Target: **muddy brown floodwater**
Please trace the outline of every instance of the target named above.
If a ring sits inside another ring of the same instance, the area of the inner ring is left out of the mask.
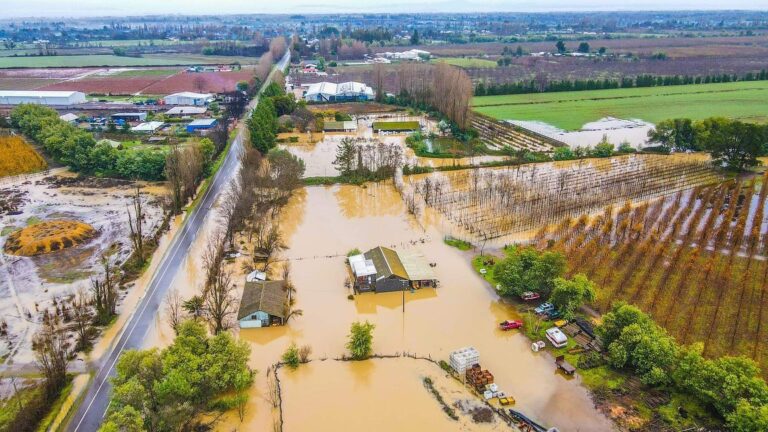
[[[259,371],[244,422],[232,413],[219,425],[218,430],[272,430],[274,413],[265,398],[265,372],[292,342],[313,347],[313,359],[338,357],[345,353],[345,344],[351,322],[359,320],[374,322],[374,351],[383,355],[405,351],[446,361],[450,351],[466,346],[474,346],[479,350],[481,364],[493,373],[500,388],[517,399],[516,409],[548,426],[557,426],[566,431],[605,431],[613,429],[611,423],[595,409],[587,392],[578,379],[567,379],[555,372],[554,361],[548,353],[531,353],[529,341],[517,331],[503,332],[497,329],[498,322],[519,317],[473,270],[470,263],[471,252],[461,252],[444,244],[437,216],[425,217],[424,227],[406,212],[401,199],[390,183],[359,186],[310,187],[297,192],[282,213],[284,238],[289,248],[284,254],[291,262],[298,303],[304,315],[290,321],[286,327],[241,330],[238,336],[252,346],[251,366]],[[429,420],[444,415],[434,400],[417,395],[414,380],[419,371],[403,363],[399,374],[377,364],[369,367],[366,362],[355,365],[307,365],[286,380],[286,431],[339,430],[338,418],[321,422],[316,413],[327,413],[331,419],[343,412],[345,425],[363,425],[368,430],[443,430],[385,415],[390,410],[383,397],[369,392],[383,384],[409,390],[402,401],[389,399],[392,405],[409,405],[406,415],[429,410],[425,415]],[[349,289],[345,288],[345,254],[353,248],[367,250],[379,245],[421,251],[435,267],[440,287],[405,293],[405,312],[402,293],[364,294],[348,300]]]

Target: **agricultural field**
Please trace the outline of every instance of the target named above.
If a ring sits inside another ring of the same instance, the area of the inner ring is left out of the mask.
[[[476,111],[496,118],[544,122],[565,130],[576,130],[586,123],[609,117],[629,119],[640,119],[653,123],[666,119],[683,117],[695,119],[702,119],[714,116],[723,116],[743,120],[758,119],[765,115],[768,96],[768,82],[762,81],[743,82],[603,90],[474,97],[473,106]]]
[[[682,191],[662,199],[635,205],[609,206],[598,216],[563,220],[560,224],[541,231],[535,239],[538,246],[562,251],[567,257],[571,274],[584,273],[599,286],[595,308],[604,313],[613,301],[624,300],[636,305],[651,315],[682,343],[704,342],[706,354],[713,357],[729,354],[745,355],[758,361],[764,369],[768,364],[768,299],[765,295],[768,284],[768,234],[765,229],[767,188],[765,175],[761,179],[732,180]]]
[[[192,54],[148,54],[141,57],[133,57],[109,55],[78,55],[56,56],[0,57],[0,69],[7,68],[31,68],[64,67],[111,67],[134,66],[165,66],[211,64],[230,64],[236,62],[243,64],[255,63],[257,59],[248,57],[238,57],[208,56]]]
[[[224,92],[235,90],[237,82],[252,78],[253,72],[246,69],[228,72],[202,72],[192,73],[176,69],[161,68],[163,69],[114,69],[92,70],[77,77],[61,80],[45,80],[46,84],[36,88],[40,90],[75,90],[90,94],[115,95],[132,95],[140,93],[155,95],[163,95],[183,91]],[[9,78],[5,81],[12,82],[26,78]]]
[[[495,61],[486,59],[478,58],[452,57],[442,57],[430,61],[433,63],[439,63],[441,62],[460,67],[465,68],[493,68],[497,67],[497,63]]]
[[[0,177],[30,173],[40,171],[46,168],[47,164],[38,152],[20,136],[0,136]]]

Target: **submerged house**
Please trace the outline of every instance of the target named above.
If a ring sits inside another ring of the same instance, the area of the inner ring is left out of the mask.
[[[266,327],[274,325],[283,325],[285,321],[286,307],[288,300],[288,292],[283,281],[270,281],[255,279],[251,281],[246,281],[237,317],[240,328],[253,328]]]
[[[399,291],[412,288],[433,287],[437,285],[436,277],[422,255],[414,252],[410,253],[399,253],[392,249],[384,247],[378,247],[361,254],[350,256],[348,260],[351,272],[354,279],[353,285],[356,292],[386,292]]]

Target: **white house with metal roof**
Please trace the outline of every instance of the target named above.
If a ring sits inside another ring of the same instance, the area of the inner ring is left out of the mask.
[[[214,95],[209,93],[181,92],[180,93],[176,93],[163,97],[164,104],[171,105],[203,106],[214,100]]]
[[[321,82],[319,83],[311,84],[304,95],[304,99],[309,102],[333,102],[356,101],[364,101],[374,99],[374,92],[371,87],[359,82],[346,82],[338,84],[330,82]]]

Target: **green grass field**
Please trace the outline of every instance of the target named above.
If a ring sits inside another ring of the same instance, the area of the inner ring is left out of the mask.
[[[715,116],[721,116],[751,121],[763,121],[768,113],[768,81],[727,83],[585,91],[475,97],[472,102],[475,111],[500,119],[508,119],[545,122],[566,130],[577,130],[584,124],[608,116],[629,119],[640,119],[654,123],[667,119],[681,117],[700,119]]]
[[[491,60],[475,58],[451,57],[446,57],[444,58],[438,58],[430,61],[433,63],[437,63],[442,62],[447,63],[451,65],[466,68],[493,68],[498,66],[496,62]]]
[[[419,130],[420,126],[418,121],[382,121],[380,122],[374,122],[372,126],[373,130],[376,131],[382,130],[385,131],[410,131]]]
[[[0,69],[7,68],[37,68],[60,67],[101,67],[148,66],[194,65],[203,64],[229,64],[237,61],[243,64],[255,63],[258,59],[246,57],[233,57],[211,56],[188,54],[167,54],[163,55],[146,55],[142,57],[126,57],[110,55],[89,55],[55,56],[5,57],[0,57]]]

